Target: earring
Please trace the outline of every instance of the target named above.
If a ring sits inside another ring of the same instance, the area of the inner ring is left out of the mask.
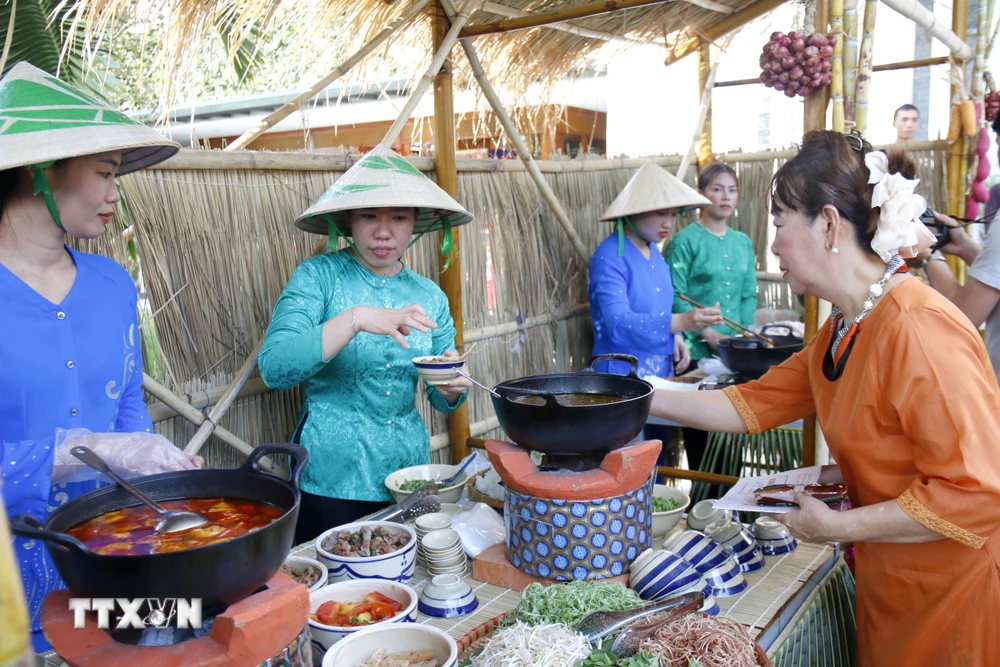
[[[834,255],[839,254],[839,248],[835,246],[832,246],[831,251]]]

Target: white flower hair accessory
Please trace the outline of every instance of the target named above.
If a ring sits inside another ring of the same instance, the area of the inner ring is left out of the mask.
[[[905,258],[914,257],[921,251],[932,246],[936,239],[919,218],[927,207],[925,199],[914,191],[920,179],[908,179],[901,175],[888,173],[888,158],[884,152],[872,151],[865,154],[864,161],[870,172],[868,184],[875,184],[872,200],[872,207],[880,207],[880,216],[871,246],[887,264],[893,255],[898,253]]]

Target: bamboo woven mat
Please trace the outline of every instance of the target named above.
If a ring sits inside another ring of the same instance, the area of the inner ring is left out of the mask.
[[[744,574],[749,587],[739,596],[717,599],[720,609],[720,615],[729,617],[748,627],[752,638],[757,639],[769,626],[822,565],[836,554],[832,546],[800,543],[796,549],[786,554],[765,557],[765,567],[758,571]],[[445,631],[458,640],[480,625],[515,608],[520,598],[519,592],[485,583],[467,576],[466,580],[473,589],[480,603],[473,613],[457,619],[438,619],[419,614],[417,623],[427,623]],[[419,565],[409,585],[419,593],[430,580],[430,575]],[[314,557],[315,552],[311,543],[292,550],[293,554]]]

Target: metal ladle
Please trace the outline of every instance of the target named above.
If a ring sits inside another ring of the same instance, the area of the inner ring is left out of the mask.
[[[494,396],[499,399],[503,398],[500,394],[493,389],[486,386],[480,383],[468,375],[460,370],[456,370],[457,374],[467,379],[477,386],[489,392]]]
[[[208,522],[206,518],[198,514],[188,511],[170,511],[165,509],[112,470],[104,460],[87,447],[83,446],[72,447],[69,453],[90,467],[106,475],[124,489],[161,515],[161,519],[154,528],[156,533],[170,533],[184,531],[198,527]]]

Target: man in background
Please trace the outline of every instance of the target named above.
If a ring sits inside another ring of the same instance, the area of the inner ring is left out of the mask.
[[[897,129],[897,135],[896,142],[903,142],[910,141],[918,129],[919,123],[919,110],[911,104],[904,104],[897,109],[894,114],[893,126]]]

